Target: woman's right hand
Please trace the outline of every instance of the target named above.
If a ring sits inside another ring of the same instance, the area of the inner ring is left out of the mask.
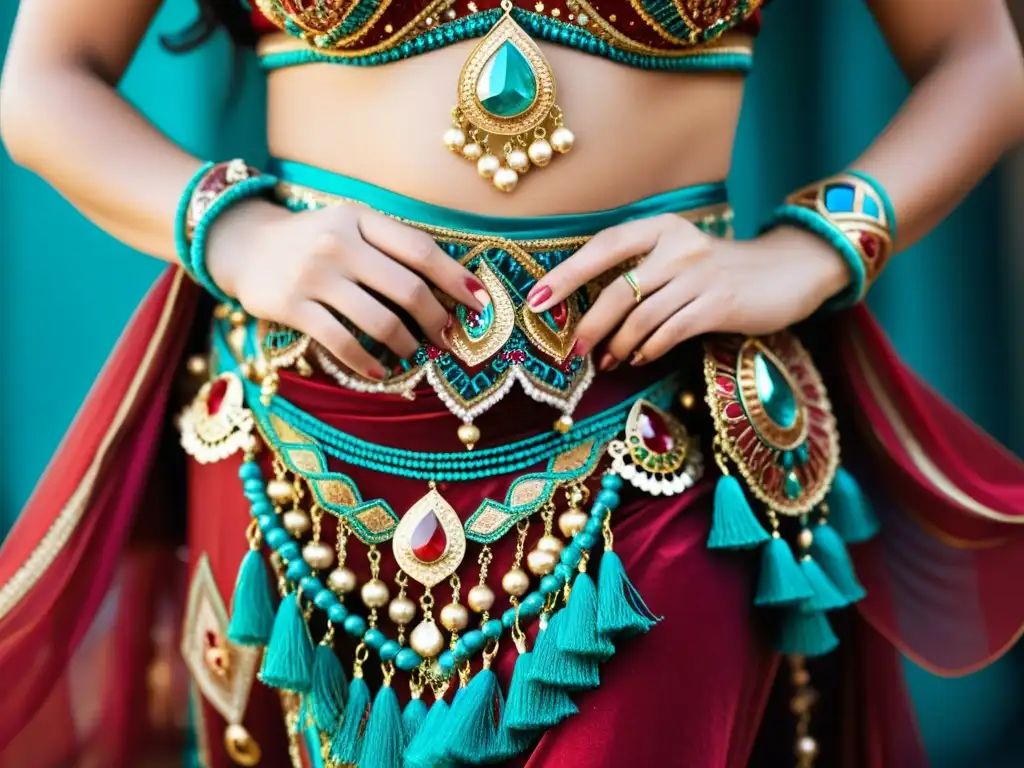
[[[440,248],[429,235],[366,207],[350,203],[296,214],[262,199],[242,203],[226,212],[211,228],[207,245],[207,268],[219,288],[239,301],[246,312],[257,318],[274,321],[309,335],[351,369],[377,381],[386,378],[387,370],[364,349],[335,313],[404,358],[410,357],[420,345],[399,317],[369,292],[374,291],[410,313],[433,345],[450,349],[448,333],[454,320],[434,294],[431,286],[435,286],[457,302],[480,312],[490,300],[482,283]]]

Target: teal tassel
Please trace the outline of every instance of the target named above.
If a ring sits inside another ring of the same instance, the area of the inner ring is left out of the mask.
[[[302,693],[310,693],[312,686],[312,672],[314,652],[313,644],[296,593],[290,593],[281,600],[274,622],[270,640],[265,652],[259,678],[266,684],[275,688]]]
[[[416,735],[410,742],[404,753],[403,768],[444,768],[450,764],[443,754],[443,733],[449,711],[449,705],[442,699],[438,699],[433,703]]]
[[[529,679],[535,682],[572,691],[596,688],[600,685],[599,662],[597,658],[564,653],[558,649],[559,636],[565,629],[566,611],[558,611],[549,620],[546,628],[538,636],[534,647]]]
[[[383,685],[376,694],[364,732],[360,748],[360,757],[358,765],[362,768],[401,768],[405,739],[401,710],[396,696],[390,685]]]
[[[755,606],[774,606],[794,603],[812,597],[812,590],[796,561],[790,548],[786,541],[780,537],[774,537],[763,549]]]
[[[789,608],[781,622],[775,644],[775,649],[781,653],[791,655],[818,656],[824,655],[835,649],[839,643],[824,612],[806,609],[804,605]]]
[[[530,668],[532,664],[533,652],[520,653],[515,665],[510,686],[504,721],[508,728],[527,732],[550,728],[579,711],[574,702],[563,689],[534,682],[530,678]]]
[[[626,636],[645,633],[661,619],[649,610],[636,589],[628,579],[620,558],[614,551],[605,550],[599,566],[597,628],[599,633],[613,639],[619,636]]]
[[[265,646],[270,640],[275,618],[272,595],[267,567],[259,550],[250,550],[243,558],[236,582],[232,603],[232,614],[228,628],[227,636],[232,643],[245,646]]]
[[[862,543],[874,537],[878,532],[880,525],[869,501],[856,481],[846,470],[840,467],[837,471],[830,491],[826,499],[829,510],[829,522],[846,543]]]
[[[804,555],[800,561],[800,568],[812,589],[812,596],[799,606],[804,610],[821,611],[829,611],[847,607],[848,601],[835,586],[814,559],[808,555]]]
[[[428,714],[428,706],[418,696],[410,699],[405,708],[402,715],[402,721],[406,745],[411,743],[422,726]]]
[[[342,718],[331,740],[331,762],[343,764],[356,764],[359,758],[362,738],[370,715],[371,705],[369,688],[360,675],[351,679],[349,686],[346,707]]]
[[[829,524],[822,522],[813,529],[813,541],[810,551],[815,560],[850,605],[866,597],[866,592],[857,579],[842,538]]]
[[[615,652],[614,646],[609,639],[597,631],[597,619],[598,603],[597,590],[592,578],[586,573],[580,573],[575,578],[566,607],[562,611],[565,615],[562,627],[554,641],[558,650],[565,654],[596,658],[602,661],[609,659]]]
[[[466,687],[464,695],[455,700],[449,714],[450,726],[445,729],[446,751],[449,757],[461,763],[476,765],[501,762],[517,754],[529,744],[528,737],[518,733],[510,733],[503,721],[505,704],[497,677],[490,669],[482,669]]]
[[[314,722],[321,731],[332,733],[341,717],[346,695],[346,682],[344,670],[332,646],[322,643],[316,647],[314,658],[312,690],[309,698]]]
[[[758,521],[747,500],[739,481],[730,475],[721,475],[715,488],[712,525],[707,544],[708,549],[752,549],[760,546],[769,540],[770,536]]]

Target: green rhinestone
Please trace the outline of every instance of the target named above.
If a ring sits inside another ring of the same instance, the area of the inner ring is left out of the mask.
[[[775,364],[759,351],[754,358],[754,374],[757,393],[769,418],[783,428],[792,427],[796,421],[798,404],[796,396],[784,375]]]
[[[784,486],[784,490],[788,498],[794,500],[800,497],[803,491],[802,485],[796,473],[791,471],[786,476]]]
[[[501,117],[512,117],[525,111],[534,103],[537,93],[537,79],[532,67],[522,52],[511,41],[506,40],[484,65],[477,83],[477,96],[482,106],[494,115]]]

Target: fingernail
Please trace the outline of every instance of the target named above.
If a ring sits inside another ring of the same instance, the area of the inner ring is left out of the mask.
[[[569,353],[568,357],[580,356],[584,356],[590,348],[587,342],[581,339],[576,339]]]
[[[474,278],[467,278],[465,284],[479,304],[484,307],[490,304],[491,300],[485,288],[481,282]]]
[[[636,350],[632,356],[630,363],[631,366],[639,366],[644,364],[646,360],[643,354],[640,350]]]
[[[369,370],[367,373],[369,377],[378,381],[383,381],[387,376],[387,371],[381,367],[377,367]]]
[[[532,307],[536,307],[542,304],[552,296],[552,289],[546,285],[535,285],[528,294],[527,299],[528,304]]]
[[[606,372],[613,370],[618,367],[620,361],[610,353],[606,352],[603,356],[599,364],[599,369]]]

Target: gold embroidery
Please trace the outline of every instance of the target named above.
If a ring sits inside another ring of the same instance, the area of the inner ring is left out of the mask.
[[[534,479],[521,482],[517,484],[510,498],[510,504],[514,507],[518,507],[532,503],[538,500],[542,495],[547,484],[546,480],[540,479]]]
[[[367,530],[374,534],[378,534],[391,528],[393,524],[393,520],[386,510],[378,505],[369,508],[360,512],[356,515],[357,518]]]
[[[508,517],[507,513],[495,507],[492,502],[488,501],[486,510],[476,516],[471,525],[466,531],[470,534],[481,537],[486,537],[502,526]]]
[[[592,454],[594,443],[593,439],[581,444],[558,456],[552,464],[552,471],[559,473],[576,471],[584,466],[590,458]]]
[[[320,473],[327,470],[322,464],[321,460],[313,450],[303,448],[301,449],[286,449],[288,458],[300,472],[305,474],[316,473]]]
[[[337,480],[314,480],[313,482],[319,491],[324,501],[330,504],[345,507],[352,507],[357,503],[354,495],[350,487],[344,482]]]

